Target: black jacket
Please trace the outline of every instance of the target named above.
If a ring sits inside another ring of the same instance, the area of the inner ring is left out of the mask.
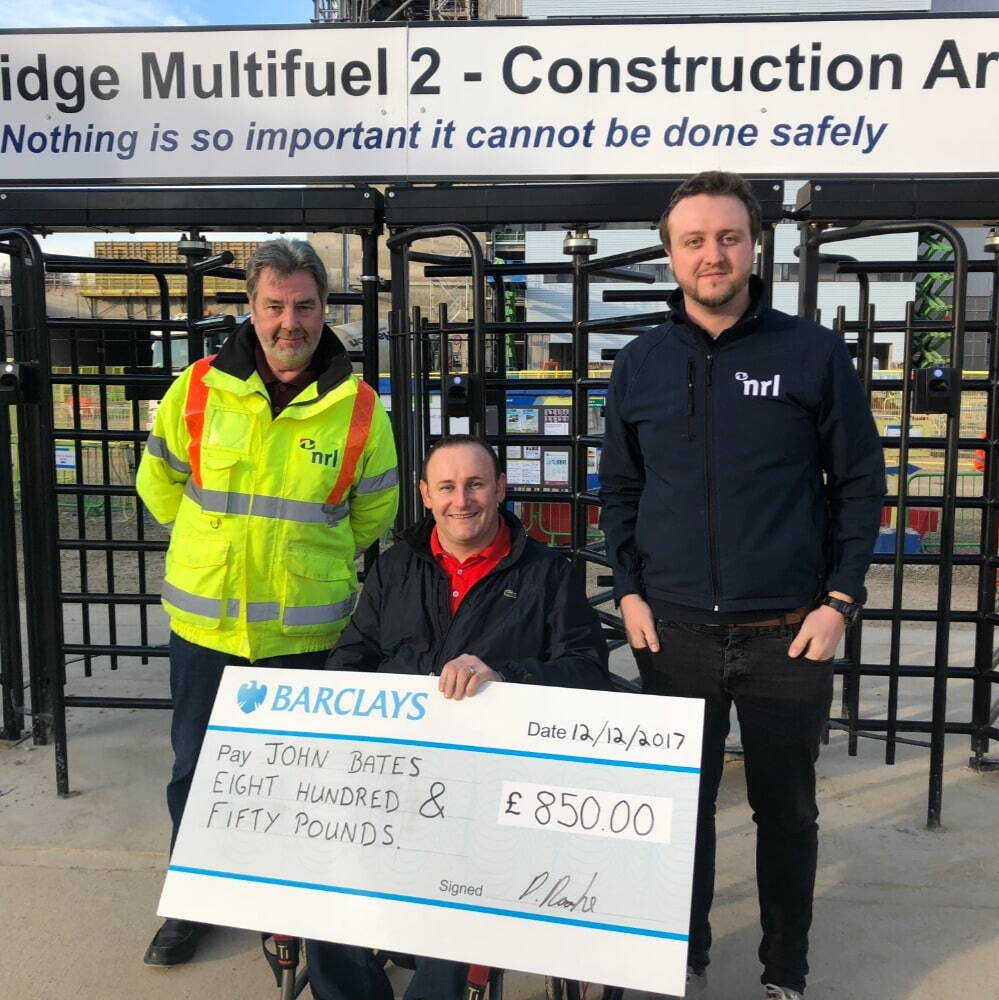
[[[380,555],[366,579],[354,614],[327,661],[327,668],[423,674],[438,674],[445,663],[466,652],[477,656],[510,681],[570,687],[609,689],[606,643],[578,576],[566,558],[527,536],[518,518],[501,510],[511,530],[511,553],[488,575],[469,590],[453,618],[449,611],[448,579],[431,552],[429,542],[434,523],[431,517],[401,535],[396,543]]]
[[[751,307],[739,323],[714,340],[686,317],[680,291],[669,300],[673,311],[667,322],[635,339],[617,355],[609,390],[600,470],[601,522],[615,576],[615,597],[635,592],[650,599],[710,611],[729,612],[800,607],[827,590],[840,590],[863,602],[866,596],[863,584],[879,525],[885,486],[883,453],[862,387],[841,337],[818,325],[760,305],[761,283],[753,278]]]

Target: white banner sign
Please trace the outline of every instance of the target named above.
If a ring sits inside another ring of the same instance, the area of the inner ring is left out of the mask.
[[[159,905],[161,915],[356,944],[620,986],[682,994],[684,988],[702,721],[702,701],[496,683],[461,703],[443,699],[433,677],[227,668],[221,685]]]
[[[991,127],[999,84],[999,14],[675,23],[500,23],[96,32],[0,32],[0,182],[327,180],[684,176],[702,169],[723,168],[759,175],[994,173],[999,163],[999,132]]]

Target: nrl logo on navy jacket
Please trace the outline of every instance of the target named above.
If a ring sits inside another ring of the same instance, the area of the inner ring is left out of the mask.
[[[751,378],[747,372],[737,371],[734,376],[736,380],[742,383],[744,396],[767,396],[777,398],[780,394],[780,383],[781,377],[780,373],[773,374],[769,379],[763,380]]]

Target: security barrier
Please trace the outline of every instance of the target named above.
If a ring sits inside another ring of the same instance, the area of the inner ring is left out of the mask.
[[[70,664],[85,680],[100,669],[117,670],[123,656],[143,662],[166,656],[166,621],[158,606],[167,533],[146,515],[135,494],[134,475],[149,428],[151,410],[185,362],[175,364],[174,352],[181,340],[191,361],[206,354],[234,324],[233,316],[204,316],[205,280],[229,282],[230,290],[217,298],[244,304],[243,270],[231,267],[232,253],[214,254],[202,231],[268,227],[290,231],[317,230],[341,232],[357,243],[364,270],[360,290],[331,292],[328,304],[360,307],[364,348],[353,355],[372,384],[377,384],[377,236],[381,225],[380,196],[372,189],[360,187],[317,190],[270,189],[254,210],[245,191],[163,189],[133,199],[117,190],[59,191],[35,189],[10,194],[0,213],[0,249],[11,262],[13,368],[0,401],[17,407],[17,435],[6,421],[9,411],[1,405],[0,446],[18,448],[1,466],[15,471],[8,485],[0,474],[0,556],[3,598],[0,642],[5,736],[16,739],[29,719],[36,743],[55,743],[57,790],[64,796],[69,790],[66,709],[95,707],[170,708],[170,699],[64,691]],[[52,316],[46,311],[45,273],[140,277],[158,287],[158,317],[139,320]],[[52,228],[188,229],[179,247],[183,262],[75,258],[43,253],[29,228],[44,217]],[[26,700],[20,654],[15,499],[20,510],[27,623],[30,698]],[[185,320],[171,319],[170,282],[185,289]]]
[[[999,738],[995,641],[999,449],[999,256],[994,231],[985,237],[986,259],[972,261],[958,223],[981,225],[999,216],[999,189],[991,178],[941,182],[917,179],[876,181],[828,181],[806,185],[799,193],[797,214],[801,231],[799,312],[815,316],[820,265],[856,280],[859,290],[858,319],[847,322],[841,309],[832,325],[855,343],[859,373],[876,416],[890,414],[879,422],[891,478],[887,505],[894,513],[891,541],[874,554],[871,593],[862,622],[848,632],[844,662],[841,713],[831,724],[848,732],[850,752],[856,754],[861,737],[885,742],[885,763],[895,763],[897,745],[908,744],[929,750],[928,826],[941,822],[943,757],[946,735],[970,736],[973,769],[994,770],[997,762],[987,756],[990,741]],[[948,312],[923,319],[910,303],[902,320],[881,319],[868,299],[871,275],[902,272],[953,276]],[[949,249],[949,259],[861,262],[834,252],[836,243],[869,235],[916,232]],[[989,275],[991,287],[988,319],[966,319],[968,273]],[[888,334],[902,336],[902,365],[897,372],[875,371],[874,336]],[[899,709],[907,692],[929,683],[932,695],[930,718],[914,718]],[[965,371],[965,351],[968,334],[988,336],[988,371]],[[913,628],[931,628],[934,648],[928,662],[915,662],[903,640]],[[970,664],[954,657],[953,637],[968,627],[975,632]],[[940,341],[940,361],[926,357],[916,346],[928,332]],[[947,693],[955,681],[970,681],[970,698],[958,708]],[[887,684],[883,711],[876,714],[867,707],[879,703],[872,695]],[[871,218],[908,220],[878,223]]]
[[[436,216],[476,232],[525,223],[567,227],[562,261],[484,264],[483,275],[493,286],[493,315],[481,321],[483,366],[458,369],[464,395],[444,394],[442,429],[464,427],[465,417],[486,428],[486,438],[497,447],[508,477],[508,501],[520,507],[533,531],[556,545],[565,547],[591,586],[591,598],[614,646],[624,642],[620,621],[612,606],[608,566],[596,520],[597,496],[596,468],[602,436],[601,399],[605,397],[614,348],[603,349],[601,359],[592,358],[589,343],[593,336],[630,337],[663,320],[665,312],[639,313],[605,319],[590,319],[590,285],[593,278],[651,284],[655,279],[635,266],[663,257],[663,249],[652,236],[644,249],[598,257],[599,235],[591,236],[592,227],[632,222],[636,228],[654,227],[676,184],[624,181],[616,184],[531,185],[472,185],[461,187],[390,187],[386,193],[386,221],[398,245]],[[405,360],[425,383],[426,396],[440,392],[452,373],[444,366],[434,375],[425,361],[464,356],[458,345],[475,332],[472,324],[451,322],[447,309],[440,309],[434,322],[411,308],[405,284],[396,277],[406,273],[408,260],[424,263],[429,277],[472,276],[468,261],[411,251],[396,253],[393,274],[394,337],[413,346]],[[572,283],[572,316],[548,322],[510,321],[501,307],[504,280],[523,274],[556,276]],[[511,338],[546,334],[571,334],[571,368],[527,372],[511,370],[506,345]],[[783,184],[760,179],[753,184],[764,213],[761,268],[770,274],[773,257],[773,225],[782,217]],[[665,292],[628,289],[623,292],[603,291],[604,300],[665,302]],[[400,443],[413,464],[426,440],[403,430]],[[415,422],[429,428],[429,416],[415,409]],[[534,394],[528,405],[518,405],[515,394]]]
[[[0,399],[18,410],[16,435],[0,404],[0,448],[18,447],[0,466],[0,637],[4,736],[15,739],[29,717],[36,742],[55,741],[58,791],[68,792],[65,709],[97,706],[166,708],[168,700],[64,693],[67,663],[81,664],[83,677],[126,656],[145,660],[166,655],[157,595],[166,536],[145,517],[131,484],[154,405],[173,375],[171,345],[181,336],[193,360],[228,321],[201,321],[205,277],[235,282],[243,273],[195,248],[202,230],[272,228],[345,232],[361,243],[362,290],[336,292],[329,302],[362,307],[357,357],[371,385],[379,384],[378,292],[391,288],[388,379],[379,389],[393,411],[403,489],[400,527],[420,513],[416,475],[425,447],[441,433],[472,429],[495,445],[508,475],[508,497],[532,535],[566,551],[586,576],[590,598],[612,643],[624,642],[599,529],[596,470],[602,439],[602,408],[616,347],[590,345],[620,343],[664,319],[664,290],[635,288],[656,280],[642,268],[664,256],[652,235],[644,248],[599,256],[603,225],[652,226],[673,190],[672,183],[622,182],[599,184],[394,186],[382,195],[366,187],[198,191],[159,189],[154,204],[132,201],[125,217],[115,191],[88,191],[76,200],[41,189],[20,191],[0,207],[0,249],[12,262],[14,347]],[[801,312],[816,316],[820,265],[858,283],[858,318],[820,317],[842,333],[854,352],[892,473],[864,623],[851,629],[839,669],[843,701],[831,725],[846,731],[853,754],[865,739],[883,741],[888,765],[902,743],[929,750],[929,823],[940,822],[942,755],[946,735],[968,736],[975,769],[991,770],[990,743],[997,738],[995,645],[999,462],[999,257],[968,262],[962,237],[949,223],[920,220],[999,218],[999,188],[954,180],[949,200],[917,181],[827,182],[806,186],[799,195]],[[71,259],[42,254],[29,228],[43,217],[47,227],[172,228],[197,220],[185,264]],[[114,321],[54,318],[45,312],[44,272],[142,275],[161,288],[160,319]],[[930,270],[954,276],[953,309],[949,317],[884,319],[870,306],[870,275]],[[904,231],[942,233],[954,260],[859,262],[829,252],[843,239]],[[522,224],[567,227],[560,260],[491,263],[481,251],[481,234]],[[521,319],[511,307],[508,282],[527,274],[571,285],[571,313],[558,319]],[[471,279],[471,315],[457,319],[447,301],[415,307],[409,282],[414,264],[432,281],[452,277]],[[758,270],[767,280],[774,277],[774,227],[785,215],[781,181],[756,180],[765,219]],[[19,499],[24,555],[24,598],[30,607],[27,653],[31,698],[26,702],[19,644],[15,499]],[[989,274],[993,289],[988,319],[966,320],[964,291],[968,273]],[[921,367],[914,344],[923,331],[946,332],[940,375]],[[570,342],[560,360],[529,364],[514,351],[555,334]],[[964,370],[963,349],[966,333],[991,337],[987,370]],[[649,302],[650,312],[595,318],[589,314],[596,290],[605,302]],[[908,689],[921,683],[932,687],[932,711],[924,719],[899,711]],[[904,342],[900,368],[876,367],[875,339],[888,332]],[[912,662],[903,640],[912,628],[932,629],[933,653],[927,662]],[[425,252],[419,244],[444,234],[460,238],[468,253],[459,256]],[[188,320],[169,319],[169,281],[185,283]],[[952,629],[974,631],[971,662],[953,663]],[[377,240],[384,224],[389,229],[390,283],[379,276]],[[54,335],[69,344],[69,364],[54,364],[49,349]],[[969,681],[969,703],[948,702],[948,684]],[[150,365],[147,347],[154,330],[161,331],[162,357]],[[97,344],[104,362],[95,366],[86,344]],[[111,364],[123,344],[135,357]],[[628,288],[600,287],[598,281],[629,281]]]

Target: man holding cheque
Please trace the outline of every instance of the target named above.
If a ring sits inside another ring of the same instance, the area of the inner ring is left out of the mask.
[[[326,663],[329,669],[439,675],[439,690],[445,698],[460,699],[478,694],[488,682],[499,681],[609,690],[607,651],[595,613],[588,603],[581,580],[564,557],[528,537],[518,518],[499,508],[505,496],[505,479],[493,450],[481,439],[460,434],[437,441],[425,458],[420,483],[421,495],[430,515],[381,555],[366,580],[355,614]],[[392,990],[378,959],[366,948],[314,941],[308,947],[311,989],[317,1000],[392,1000]],[[406,993],[407,1000],[460,1000],[468,972],[466,964],[417,957],[415,975]]]

